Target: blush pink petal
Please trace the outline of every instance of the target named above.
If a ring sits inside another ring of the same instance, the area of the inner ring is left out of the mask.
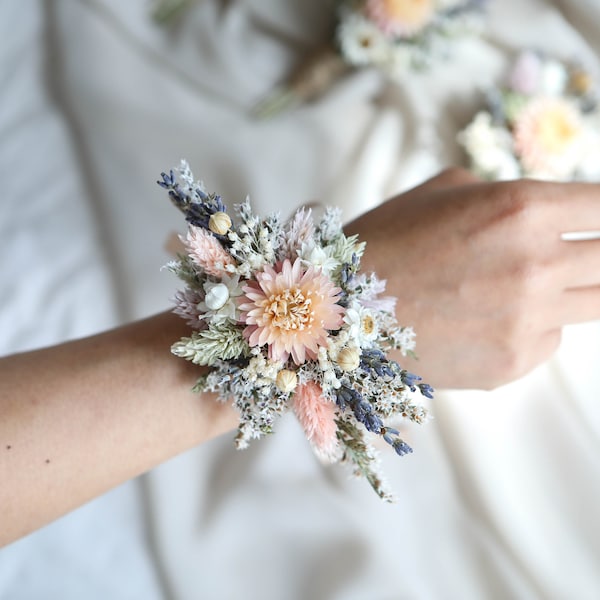
[[[269,356],[276,360],[287,360],[290,355],[296,364],[303,364],[308,358],[315,359],[320,345],[325,344],[330,331],[339,329],[343,321],[344,309],[337,302],[340,291],[327,276],[311,267],[305,271],[299,258],[292,263],[288,259],[273,267],[267,266],[256,275],[256,280],[247,284],[243,289],[244,295],[240,300],[241,321],[247,325],[243,335],[251,346],[268,346]]]
[[[568,101],[562,98],[550,97],[541,97],[533,100],[521,111],[514,125],[514,137],[515,151],[527,171],[553,173],[565,175],[572,169],[572,149],[583,129],[582,123],[577,109]]]
[[[367,15],[385,34],[390,36],[409,37],[417,33],[430,23],[435,13],[435,5],[433,0],[366,0],[365,9]]]

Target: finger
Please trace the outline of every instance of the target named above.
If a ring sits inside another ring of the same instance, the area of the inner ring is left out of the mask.
[[[588,240],[586,241],[564,241],[560,242],[560,260],[559,267],[561,280],[564,284],[564,289],[590,287],[600,285],[600,240]]]
[[[587,231],[600,231],[600,184],[584,183],[564,183],[560,184],[540,182],[540,191],[545,194],[547,198],[551,203],[551,215],[554,221],[559,227],[560,233]]]
[[[557,317],[557,325],[560,326],[570,324],[582,323],[591,321],[600,320],[600,285],[597,286],[567,290],[561,294]]]

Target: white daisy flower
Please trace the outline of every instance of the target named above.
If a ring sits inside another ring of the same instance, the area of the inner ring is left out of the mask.
[[[371,21],[356,13],[350,12],[343,14],[337,32],[342,54],[347,62],[356,66],[365,66],[373,64],[384,64],[389,58],[389,43],[382,31]]]
[[[348,330],[350,339],[359,347],[363,348],[372,346],[379,336],[379,329],[376,316],[372,310],[362,307],[360,304],[356,303],[347,309],[344,318],[344,322],[349,326]]]
[[[312,238],[311,240],[303,243],[299,252],[298,255],[304,265],[307,266],[320,267],[322,274],[328,275],[339,266],[340,262],[331,256],[333,246],[324,247],[317,246]]]

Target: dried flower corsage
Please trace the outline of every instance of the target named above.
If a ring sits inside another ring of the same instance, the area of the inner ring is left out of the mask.
[[[184,318],[192,330],[190,335],[173,344],[171,352],[196,364],[210,366],[210,372],[200,377],[193,390],[216,392],[220,400],[232,402],[241,415],[235,446],[245,449],[250,441],[272,432],[275,419],[290,409],[294,412],[317,456],[326,462],[350,462],[356,473],[364,475],[381,498],[392,500],[378,469],[378,455],[368,439],[370,435],[379,436],[401,456],[412,451],[392,423],[405,419],[419,424],[427,419],[427,409],[416,401],[423,396],[431,399],[433,388],[386,356],[386,352],[396,348],[404,355],[414,352],[414,330],[399,326],[394,315],[395,298],[382,296],[386,283],[373,275],[358,272],[365,244],[343,233],[339,211],[329,208],[316,223],[309,209],[299,209],[287,224],[275,214],[262,220],[253,214],[248,200],[235,207],[233,220],[219,195],[206,192],[202,183],[195,181],[187,163],[183,160],[179,168],[163,174],[159,184],[167,190],[172,201],[183,213],[189,225],[186,237],[180,237],[186,250],[166,266],[187,285],[176,293],[174,312]]]
[[[311,56],[285,84],[276,90],[257,106],[255,111],[258,116],[269,117],[287,108],[313,100],[323,94],[343,75],[354,68],[375,67],[393,80],[401,80],[408,70],[423,70],[430,67],[433,63],[450,55],[453,42],[463,37],[480,31],[483,21],[484,10],[487,0],[339,0],[335,28],[331,42],[320,51]]]
[[[600,114],[596,84],[591,74],[579,65],[563,63],[534,51],[525,51],[519,55],[509,74],[507,82],[504,86],[489,91],[487,97],[487,109],[480,111],[459,135],[459,142],[466,151],[473,171],[484,178],[502,180],[524,177],[556,181],[579,180],[586,181],[597,180],[600,176],[600,163],[597,158],[600,152]]]

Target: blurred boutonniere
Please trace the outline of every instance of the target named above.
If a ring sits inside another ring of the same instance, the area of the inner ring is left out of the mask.
[[[326,45],[300,65],[299,69],[255,107],[254,113],[260,117],[270,117],[282,111],[318,98],[346,73],[356,69],[372,67],[378,69],[391,80],[401,80],[407,71],[424,71],[438,61],[446,59],[452,54],[452,46],[457,40],[480,31],[484,20],[486,0],[338,0],[335,25],[330,39]]]
[[[459,142],[465,149],[473,171],[487,179],[513,179],[521,177],[558,181],[577,180],[597,180],[600,176],[600,163],[597,159],[600,149],[600,112],[598,104],[597,86],[591,74],[579,64],[562,62],[534,51],[524,51],[517,58],[504,84],[487,92],[487,107],[479,111],[465,129],[459,133]]]

